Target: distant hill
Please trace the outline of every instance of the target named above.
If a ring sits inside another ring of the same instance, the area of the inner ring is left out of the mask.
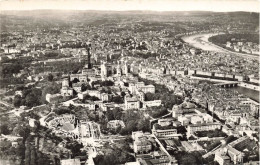
[[[62,27],[83,26],[96,26],[103,25],[108,26],[112,25],[117,26],[117,24],[125,24],[129,28],[124,28],[130,30],[131,25],[139,24],[143,28],[136,29],[136,32],[145,31],[149,31],[158,29],[161,30],[169,29],[175,33],[181,33],[195,29],[197,30],[201,30],[229,25],[233,27],[238,27],[244,29],[248,28],[248,31],[256,31],[259,27],[259,13],[241,12],[222,12],[200,11],[169,11],[165,12],[149,11],[111,11],[81,10],[30,10],[26,11],[1,11],[0,18],[1,29],[4,31],[14,29],[18,30],[20,25],[20,29],[28,29],[41,28],[48,29],[48,27]]]

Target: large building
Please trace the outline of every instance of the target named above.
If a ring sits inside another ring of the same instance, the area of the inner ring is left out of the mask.
[[[153,134],[159,138],[161,137],[165,137],[176,136],[177,132],[177,129],[157,129],[153,128],[152,131]]]
[[[172,117],[177,118],[182,115],[181,107],[177,105],[174,105],[172,109]]]
[[[228,146],[227,147],[227,153],[230,157],[232,162],[233,160],[234,164],[241,164],[239,163],[243,162],[243,158],[244,154],[241,152],[232,147]]]
[[[70,80],[73,81],[79,80],[77,81],[81,82],[87,82],[87,76],[83,74],[71,74],[70,76]]]
[[[148,136],[146,136],[143,132],[137,131],[139,132],[132,132],[132,137],[134,141],[133,144],[134,152],[138,154],[149,153],[152,149],[152,144],[149,140]]]
[[[133,94],[134,94],[138,91],[142,91],[142,92],[146,93],[150,92],[148,93],[155,93],[155,86],[153,85],[145,85],[144,82],[138,82],[136,83],[130,83],[129,86],[129,91]]]
[[[141,165],[170,165],[174,164],[174,160],[173,162],[163,151],[155,151],[148,154],[146,154],[138,155],[136,158],[136,162],[140,164]]]
[[[160,106],[161,104],[161,100],[154,100],[152,101],[144,101],[143,104],[143,108],[151,107],[156,106]]]
[[[215,156],[214,161],[218,162],[219,164],[220,165],[227,165],[231,164],[230,158],[227,154],[227,149],[223,149],[225,150],[220,150],[215,153]]]
[[[140,103],[138,99],[134,97],[130,98],[131,97],[125,97],[125,110],[132,109],[139,109],[140,107]]]
[[[78,93],[80,93],[82,91],[83,83],[81,82],[77,82],[79,83],[74,83],[72,84],[72,88]]]
[[[221,128],[221,124],[219,123],[204,123],[202,124],[192,124],[187,126],[187,135],[192,135],[194,132],[199,131],[207,131],[212,130],[219,129]]]
[[[95,76],[95,71],[96,70],[92,69],[91,58],[90,49],[90,45],[88,45],[86,49],[87,49],[88,56],[86,57],[88,57],[87,61],[88,61],[87,65],[85,65],[85,66],[82,70],[82,75],[86,75],[88,77]]]
[[[73,90],[69,85],[69,79],[67,78],[65,78],[62,82],[61,95],[64,96],[72,96],[73,94]]]
[[[101,133],[100,130],[100,125],[94,122],[81,121],[80,124],[80,134],[82,139],[84,138],[88,138],[99,139]]]
[[[109,97],[107,93],[101,93],[100,91],[96,90],[87,90],[83,92],[78,94],[78,98],[82,100],[83,100],[85,96],[89,95],[90,96],[94,96],[103,101],[108,101]]]

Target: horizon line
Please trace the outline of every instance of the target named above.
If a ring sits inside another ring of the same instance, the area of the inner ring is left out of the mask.
[[[156,10],[140,10],[136,9],[122,10],[112,10],[106,9],[108,10],[91,9],[24,9],[20,10],[12,9],[8,9],[6,10],[0,10],[0,15],[1,13],[1,12],[10,11],[18,11],[16,12],[25,11],[45,11],[49,10],[56,11],[90,11],[107,12],[132,12],[136,11],[143,12],[160,12],[158,13],[165,12],[204,12],[221,13],[230,13],[239,12],[252,13],[256,13],[260,14],[260,11],[247,11],[241,10],[227,11],[223,11],[205,10],[174,10],[176,11],[170,10],[166,10],[162,11]]]
[[[43,1],[39,0],[35,1],[31,0],[10,0],[2,1],[0,0],[0,11],[13,11],[36,10],[80,10],[78,11],[84,10],[107,11],[156,11],[160,12],[181,11],[201,11],[224,12],[234,12],[238,11],[253,12],[258,12],[259,14],[260,9],[259,5],[259,1],[255,0],[165,0],[162,2],[158,0],[101,0],[97,1],[93,0],[47,0]]]

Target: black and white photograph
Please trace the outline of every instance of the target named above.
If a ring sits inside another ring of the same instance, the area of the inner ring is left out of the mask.
[[[0,0],[0,165],[260,165],[259,152],[260,139],[259,112],[260,70],[259,63],[260,51],[259,36],[260,0]]]

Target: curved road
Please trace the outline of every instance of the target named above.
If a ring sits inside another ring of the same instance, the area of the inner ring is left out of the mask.
[[[227,53],[236,55],[244,58],[248,58],[252,59],[259,60],[259,56],[255,55],[252,55],[243,53],[233,52],[223,48],[208,41],[208,38],[215,35],[219,35],[216,33],[208,33],[206,34],[198,34],[187,36],[183,36],[182,39],[187,43],[194,47],[207,51],[212,51],[222,53]],[[224,33],[219,33],[222,34]]]

